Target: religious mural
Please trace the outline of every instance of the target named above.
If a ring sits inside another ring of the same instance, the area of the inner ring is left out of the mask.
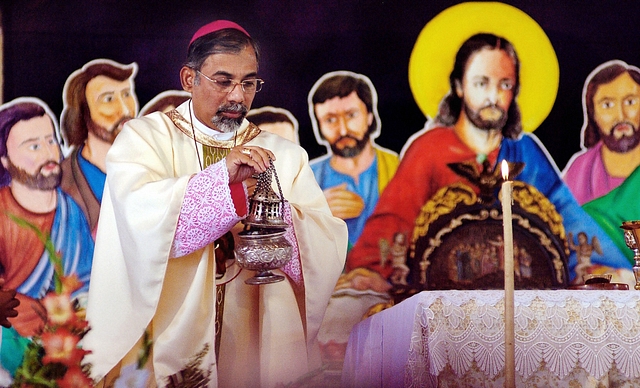
[[[349,249],[346,265],[327,308],[319,338],[326,370],[339,374],[351,327],[361,319],[424,289],[500,288],[504,279],[499,192],[502,181],[497,167],[501,161],[509,162],[516,187],[514,204],[515,270],[517,288],[559,288],[582,283],[585,274],[612,273],[614,282],[636,284],[631,268],[633,252],[626,245],[620,226],[624,220],[640,219],[635,193],[640,192],[640,69],[621,60],[609,60],[596,67],[585,80],[582,94],[583,120],[580,149],[561,171],[535,132],[549,116],[557,100],[561,75],[557,52],[539,23],[517,7],[497,2],[467,2],[448,7],[426,22],[416,37],[405,68],[412,98],[425,119],[423,128],[411,132],[396,150],[379,145],[380,138],[406,125],[401,122],[385,120],[384,134],[379,110],[392,90],[382,77],[373,80],[356,64],[344,63],[341,71],[324,69],[308,91],[305,107],[310,119],[298,122],[291,107],[274,107],[279,101],[260,101],[264,106],[248,111],[247,119],[306,148],[311,156],[316,145],[324,148],[324,154],[311,158],[310,165],[334,215],[345,220],[349,230]],[[96,53],[95,58],[68,76],[64,86],[60,126],[48,105],[35,97],[17,99],[0,107],[2,220],[5,230],[0,235],[0,276],[5,282],[3,288],[16,289],[22,302],[18,318],[10,318],[14,328],[3,328],[0,346],[0,385],[11,380],[38,325],[38,313],[29,301],[41,299],[52,283],[47,253],[32,233],[10,220],[8,212],[26,218],[50,234],[62,254],[77,251],[75,269],[84,286],[75,293],[79,304],[88,285],[93,246],[105,178],[104,158],[125,121],[156,111],[169,111],[190,98],[187,92],[168,89],[151,98],[140,111],[135,82],[139,69],[135,57],[123,64]],[[17,137],[31,134],[29,142],[41,144],[49,153],[45,156],[22,153]],[[19,257],[14,255],[23,246],[35,246]]]
[[[620,226],[624,221],[636,219],[640,214],[636,205],[636,195],[638,191],[638,168],[640,160],[640,69],[620,60],[611,60],[600,65],[590,73],[585,82],[582,95],[584,119],[581,135],[581,144],[582,150],[572,156],[563,172],[564,179],[576,199],[608,235],[622,253],[632,262],[633,254],[625,242],[624,235],[620,233]],[[601,263],[591,263],[590,258],[593,252],[602,252],[597,236],[578,235],[569,237],[569,244],[577,247],[578,259],[576,275],[593,273],[600,274],[613,272],[616,279],[626,279],[627,283],[634,284],[634,278],[625,269],[611,268]]]
[[[409,62],[409,80],[414,97],[427,119],[424,129],[412,135],[402,149],[399,167],[381,195],[358,240],[348,254],[345,277],[353,271],[360,273],[354,279],[379,275],[391,285],[388,290],[370,287],[369,292],[388,292],[396,301],[423,289],[501,288],[504,284],[504,271],[500,259],[503,249],[501,230],[502,217],[497,202],[501,179],[496,178],[497,164],[503,160],[519,167],[513,177],[521,189],[516,192],[515,275],[517,288],[563,288],[572,283],[580,284],[587,273],[613,272],[616,282],[634,283],[626,248],[622,249],[579,204],[563,180],[560,171],[544,146],[533,133],[554,106],[559,80],[559,68],[555,51],[538,23],[516,8],[501,3],[465,3],[447,9],[428,23],[418,37]],[[352,300],[350,307],[342,301],[343,316],[358,303]],[[328,317],[338,299],[336,294],[329,304]],[[402,241],[404,255],[397,256],[398,240]],[[373,271],[363,273],[362,266]]]
[[[68,153],[62,163],[63,174],[62,187],[64,191],[70,194],[83,210],[94,234],[98,222],[99,212],[106,176],[105,158],[110,147],[126,121],[136,117],[139,107],[134,82],[138,69],[137,62],[126,65],[107,59],[96,59],[85,64],[82,68],[75,71],[68,77],[63,90],[64,106],[61,116],[61,131]]]
[[[378,111],[378,96],[371,80],[364,75],[346,71],[334,71],[324,75],[313,85],[308,98],[309,112],[315,137],[318,143],[326,146],[327,154],[314,159],[310,163],[319,184],[323,191],[334,216],[344,219],[348,225],[350,248],[357,241],[367,220],[373,211],[380,195],[397,169],[398,161],[397,154],[376,144],[374,140],[380,135],[382,126]]]
[[[447,9],[427,24],[416,41],[409,65],[409,81],[415,98],[428,120],[424,130],[413,135],[403,148],[401,163],[396,174],[381,197],[358,242],[348,255],[347,269],[368,265],[387,278],[393,269],[379,264],[379,239],[390,240],[396,232],[411,234],[421,207],[440,189],[455,183],[465,183],[479,191],[479,185],[452,168],[451,164],[464,163],[472,166],[478,171],[493,170],[500,160],[523,163],[522,172],[514,178],[534,187],[549,199],[562,218],[565,233],[576,236],[581,232],[597,238],[602,249],[591,253],[591,263],[616,268],[630,268],[626,255],[580,206],[562,179],[558,169],[545,148],[533,133],[549,112],[554,102],[558,85],[558,65],[554,49],[539,25],[527,15],[514,7],[498,3],[465,3]],[[575,250],[567,257],[571,281],[577,282],[574,269],[578,261]],[[438,62],[423,66],[431,58],[442,58]],[[460,27],[452,30],[445,27],[458,22]],[[414,185],[414,181],[429,182],[425,185]],[[476,17],[485,12],[487,17]]]
[[[11,327],[3,327],[0,345],[0,385],[7,386],[8,375],[14,375],[22,363],[22,359],[32,344],[31,338],[41,333],[45,323],[42,318],[46,313],[44,302],[45,295],[59,287],[60,276],[72,276],[79,285],[70,296],[80,305],[85,305],[89,285],[94,246],[89,224],[81,208],[61,186],[63,171],[61,164],[63,157],[60,145],[57,118],[43,101],[32,97],[19,98],[0,106],[0,159],[2,163],[0,171],[0,267],[5,288],[16,290],[20,304],[17,309],[18,315],[10,320]],[[41,235],[46,235],[53,249],[47,249]]]
[[[7,217],[13,214],[37,227],[52,240],[53,246],[61,255],[66,276],[76,275],[83,286],[74,294],[74,300],[84,306],[89,285],[95,235],[105,179],[105,157],[110,146],[126,121],[136,116],[138,107],[133,81],[138,69],[136,63],[124,65],[108,59],[97,59],[89,62],[68,77],[63,89],[64,108],[62,112],[60,130],[55,116],[44,102],[32,97],[17,99],[0,107],[3,126],[3,191],[6,197],[2,207],[7,229],[2,235],[6,244],[0,260],[5,286],[16,289],[21,303],[18,317],[12,320],[13,328],[3,328],[4,343],[0,348],[0,366],[11,375],[15,373],[28,349],[29,339],[42,329],[43,306],[29,301],[42,299],[48,292],[54,291],[54,262],[38,237],[32,230],[21,228]],[[25,265],[27,256],[15,255],[27,246],[32,247],[34,260],[33,265]],[[21,143],[13,140],[19,134],[25,139]],[[43,125],[36,120],[48,121],[49,125]],[[28,165],[16,164],[22,160]]]

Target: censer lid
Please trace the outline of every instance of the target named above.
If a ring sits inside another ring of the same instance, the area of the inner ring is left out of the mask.
[[[270,167],[262,173],[258,174],[256,187],[250,200],[249,213],[243,222],[246,225],[254,226],[260,228],[281,228],[289,226],[284,220],[283,214],[284,200],[278,177],[276,173],[274,164],[272,162]],[[275,178],[279,192],[279,196],[272,188],[272,174]]]

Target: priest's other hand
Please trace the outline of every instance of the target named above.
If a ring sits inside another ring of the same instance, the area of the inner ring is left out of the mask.
[[[272,160],[275,160],[275,155],[269,150],[255,146],[239,146],[231,149],[230,153],[225,158],[227,168],[229,175],[229,184],[239,183],[251,177],[252,175],[262,173],[268,169]]]

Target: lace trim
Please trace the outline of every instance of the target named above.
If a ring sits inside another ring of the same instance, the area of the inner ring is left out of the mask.
[[[283,217],[285,221],[289,226],[285,233],[285,237],[292,246],[292,257],[290,261],[282,267],[282,271],[289,276],[292,281],[297,287],[302,288],[304,284],[299,248],[298,246],[292,219],[290,202],[289,204],[288,200],[283,208]]]
[[[516,291],[514,305],[516,372],[525,380],[535,375],[542,365],[553,374],[562,379],[580,367],[599,380],[614,368],[629,379],[640,379],[640,294],[627,291],[539,291]],[[504,352],[503,291],[432,291],[420,293],[416,309],[415,321],[405,374],[407,386],[426,386],[444,371],[450,370],[461,377],[471,369],[478,368],[488,379],[493,379],[504,371]]]
[[[220,237],[242,219],[237,215],[231,196],[228,173],[225,162],[220,161],[195,174],[188,182],[183,201],[171,250],[171,257],[181,257],[200,249],[213,242]]]

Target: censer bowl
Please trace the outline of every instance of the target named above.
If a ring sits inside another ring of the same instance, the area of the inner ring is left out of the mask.
[[[292,253],[292,247],[285,237],[286,229],[260,229],[258,230],[244,230],[237,235],[239,237],[234,250],[237,263],[241,268],[256,271],[256,275],[246,280],[246,284],[256,285],[274,283],[284,280],[284,276],[272,273],[271,270],[280,268],[290,261]]]

